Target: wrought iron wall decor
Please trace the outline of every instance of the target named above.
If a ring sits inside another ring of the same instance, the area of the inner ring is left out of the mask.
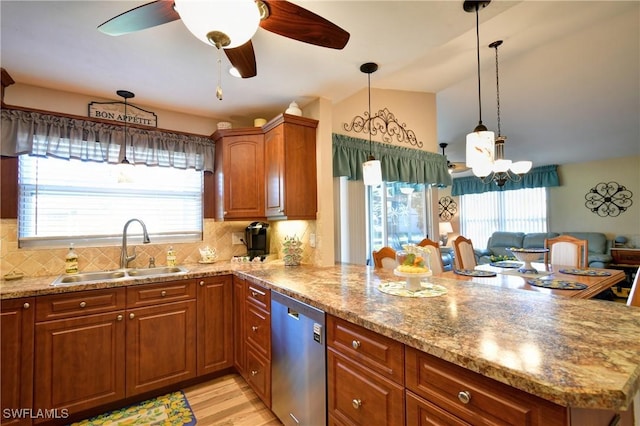
[[[457,203],[449,196],[445,196],[440,198],[438,202],[439,206],[439,216],[441,220],[446,221],[450,221],[457,211]]]
[[[625,186],[621,185],[616,182],[611,182],[605,183],[601,182],[589,190],[585,197],[586,201],[585,206],[594,213],[601,217],[608,217],[606,216],[616,217],[627,210],[632,204],[632,192],[628,190]]]
[[[352,119],[351,123],[343,123],[344,130],[349,131],[353,131],[359,133],[369,133],[369,122],[371,125],[371,135],[375,136],[380,133],[384,142],[391,143],[395,137],[398,142],[402,143],[406,143],[419,148],[423,148],[423,141],[418,141],[414,131],[406,128],[406,123],[401,123],[396,119],[395,115],[386,108],[378,111],[375,115],[370,116],[366,110],[362,116],[357,115]]]

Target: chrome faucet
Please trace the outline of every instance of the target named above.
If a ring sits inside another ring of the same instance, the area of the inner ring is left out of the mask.
[[[150,241],[145,224],[141,220],[134,218],[126,222],[123,229],[122,245],[121,249],[120,266],[123,269],[128,267],[128,263],[136,258],[135,247],[133,249],[133,254],[129,256],[127,248],[127,231],[129,224],[135,221],[139,222],[142,227],[143,231],[143,243],[146,244],[150,243]]]

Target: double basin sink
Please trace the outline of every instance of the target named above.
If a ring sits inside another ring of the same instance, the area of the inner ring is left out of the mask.
[[[98,281],[107,282],[125,279],[140,278],[150,278],[155,277],[176,275],[188,272],[186,268],[178,266],[164,266],[166,267],[143,268],[138,268],[122,269],[110,271],[103,271],[80,273],[69,275],[61,275],[54,280],[51,285],[56,286],[78,284],[89,283]]]

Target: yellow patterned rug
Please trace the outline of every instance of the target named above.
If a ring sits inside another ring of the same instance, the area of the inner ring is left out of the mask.
[[[71,426],[126,426],[133,425],[156,426],[190,426],[195,425],[197,421],[185,396],[182,391],[177,391],[132,405],[128,407],[102,414],[95,417],[71,424]]]

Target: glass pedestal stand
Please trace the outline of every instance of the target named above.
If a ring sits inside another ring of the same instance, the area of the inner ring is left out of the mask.
[[[432,272],[430,271],[423,273],[405,273],[394,269],[394,275],[405,278],[406,280],[405,288],[410,291],[417,291],[421,289],[421,280],[426,277],[432,276]]]

